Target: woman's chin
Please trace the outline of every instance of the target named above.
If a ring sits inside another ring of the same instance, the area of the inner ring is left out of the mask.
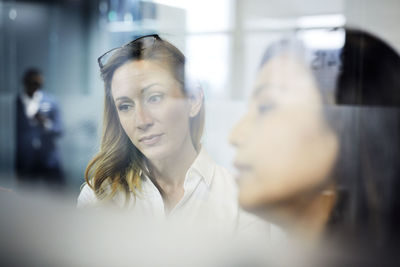
[[[169,153],[168,149],[167,149],[163,146],[153,146],[155,147],[150,147],[142,148],[141,151],[145,156],[148,160],[153,161],[161,160],[165,159],[169,157],[171,153]]]
[[[245,210],[250,212],[254,212],[264,205],[261,204],[263,204],[256,195],[244,189],[240,189],[238,198],[240,206]]]

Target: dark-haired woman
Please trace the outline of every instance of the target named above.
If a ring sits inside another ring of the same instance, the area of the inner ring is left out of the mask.
[[[276,44],[268,49],[260,67],[255,84],[255,88],[248,111],[232,132],[231,141],[237,148],[236,164],[241,178],[239,200],[244,208],[280,225],[291,235],[314,241],[327,238],[379,248],[399,244],[399,218],[398,213],[399,201],[395,194],[399,191],[400,129],[400,57],[393,49],[377,37],[363,31],[348,29],[339,29],[343,34],[344,43],[340,54],[339,75],[335,77],[320,77],[317,70],[312,68],[308,48],[296,38]],[[323,89],[323,78],[335,81],[336,89],[329,91]],[[334,104],[328,101],[334,98]]]

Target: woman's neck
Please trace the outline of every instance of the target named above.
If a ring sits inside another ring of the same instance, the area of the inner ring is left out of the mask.
[[[297,222],[295,221],[291,231],[293,235],[297,236],[304,239],[313,240],[318,240],[322,236],[331,215],[337,199],[336,198],[337,196],[335,190],[331,189],[326,189],[321,192],[312,199],[304,209],[298,210],[297,218]]]
[[[183,197],[184,191],[183,186],[187,172],[197,156],[197,152],[192,143],[190,135],[185,140],[181,148],[167,158],[160,160],[152,161],[151,163],[152,167],[153,181],[160,191],[162,195],[167,211],[171,210],[179,201]]]
[[[291,237],[298,238],[302,240],[315,241],[319,239],[323,233],[336,203],[337,197],[334,185],[330,185],[316,194],[299,197],[294,200],[276,207],[265,212],[266,218],[271,219],[271,213],[273,217],[272,220],[283,227]]]
[[[195,150],[189,135],[180,148],[166,158],[158,160],[150,161],[154,171],[153,175],[157,182],[161,182],[170,186],[178,185],[183,184],[187,170],[189,169],[195,159],[197,155],[197,151]]]

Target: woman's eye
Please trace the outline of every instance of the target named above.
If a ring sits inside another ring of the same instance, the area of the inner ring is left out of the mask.
[[[274,108],[275,108],[275,105],[271,103],[267,103],[269,104],[262,104],[258,105],[258,110],[259,114],[263,114],[267,112],[268,112]]]
[[[123,112],[126,111],[130,110],[132,107],[133,109],[133,105],[131,104],[122,104],[118,105],[118,110]]]
[[[163,95],[161,94],[156,94],[158,95],[153,95],[149,97],[147,101],[150,103],[154,104],[158,103],[163,99]]]

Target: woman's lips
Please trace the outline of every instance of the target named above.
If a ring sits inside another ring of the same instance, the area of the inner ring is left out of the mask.
[[[251,169],[250,165],[237,162],[235,162],[234,165],[237,170],[242,171],[247,171]]]
[[[158,143],[161,138],[161,136],[164,134],[155,134],[153,135],[145,136],[140,138],[139,141],[139,142],[144,144],[147,145],[153,145],[157,143]]]
[[[252,170],[250,165],[237,162],[235,162],[234,165],[238,173],[238,176],[243,176],[243,174],[247,173]]]
[[[234,162],[234,165],[236,172],[234,172],[234,177],[236,181],[236,182],[240,187],[240,185],[250,172],[251,171],[251,167],[248,165],[242,163]]]

